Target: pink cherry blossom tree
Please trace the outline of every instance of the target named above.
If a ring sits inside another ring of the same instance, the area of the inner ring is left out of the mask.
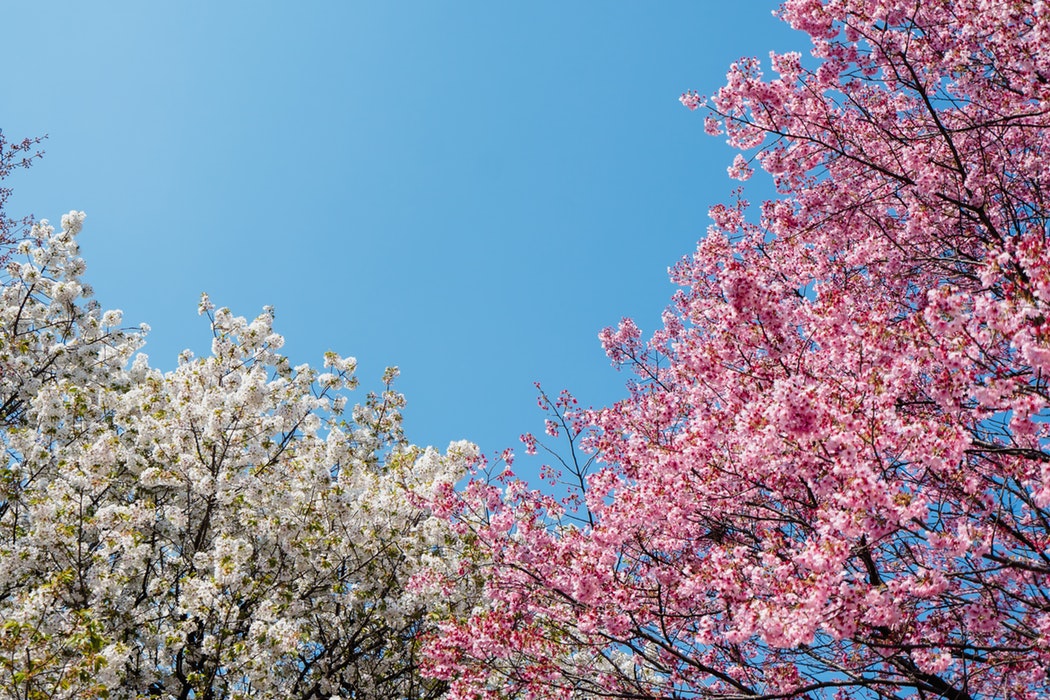
[[[450,618],[428,644],[429,672],[451,682],[453,698],[789,698],[1044,698],[1050,696],[1050,126],[1050,7],[1043,1],[785,0],[779,16],[811,38],[813,55],[771,54],[772,76],[764,75],[757,60],[743,59],[731,66],[726,85],[709,98],[687,92],[683,105],[707,109],[706,129],[742,150],[729,174],[743,180],[759,167],[773,178],[780,197],[751,210],[741,194],[710,212],[713,222],[697,249],[671,272],[681,290],[650,340],[629,319],[600,335],[611,360],[635,373],[628,398],[608,408],[581,411],[568,396],[540,399],[549,412],[548,434],[567,436],[573,446],[561,472],[577,485],[563,502],[517,483],[475,483],[463,492],[458,507],[469,519],[492,607],[477,614]]]

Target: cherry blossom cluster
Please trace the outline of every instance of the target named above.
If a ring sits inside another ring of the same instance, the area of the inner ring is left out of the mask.
[[[274,330],[272,309],[250,321],[201,299],[214,336],[210,355],[199,359],[186,352],[172,372],[155,370],[139,350],[147,329],[122,330],[120,311],[103,311],[92,299],[76,244],[84,213],[69,212],[58,231],[43,220],[13,246],[0,282],[0,423],[5,459],[0,475],[0,698],[224,698],[437,697],[444,684],[419,676],[416,638],[434,615],[464,614],[476,605],[476,587],[457,575],[460,543],[448,520],[425,508],[465,474],[477,455],[474,445],[454,442],[445,454],[408,445],[401,431],[402,397],[389,386],[397,370],[387,370],[385,389],[348,410],[346,393],[356,385],[354,359],[327,353],[322,371],[290,364],[279,352],[284,340]]]
[[[772,177],[780,196],[753,209],[741,195],[711,211],[713,223],[695,252],[671,270],[680,291],[649,341],[630,319],[600,337],[612,362],[634,372],[627,399],[607,408],[583,410],[546,400],[548,436],[568,440],[576,501],[558,501],[519,482],[475,486],[461,494],[460,512],[476,523],[470,533],[488,567],[486,611],[447,619],[427,643],[428,672],[451,683],[451,698],[704,697],[737,698],[1050,698],[1050,256],[1050,9],[1044,2],[786,0],[779,15],[812,40],[811,54],[772,54],[770,78],[755,58],[733,63],[724,86],[705,101],[692,91],[680,99],[688,109],[710,109],[704,128],[741,150],[729,174],[746,180],[752,163]],[[581,446],[596,461],[573,472]],[[544,448],[529,434],[527,450]]]

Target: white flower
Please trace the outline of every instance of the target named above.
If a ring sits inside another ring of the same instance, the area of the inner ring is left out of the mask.
[[[82,211],[78,211],[72,210],[61,217],[61,225],[63,230],[71,235],[77,235],[81,230],[86,214]]]

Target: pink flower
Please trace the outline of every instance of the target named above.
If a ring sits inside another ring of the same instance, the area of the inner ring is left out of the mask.
[[[690,110],[694,111],[700,107],[703,102],[703,100],[699,94],[694,91],[688,91],[680,96],[679,101]]]

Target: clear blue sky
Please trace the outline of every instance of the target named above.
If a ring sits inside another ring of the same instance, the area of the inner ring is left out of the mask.
[[[722,84],[728,64],[739,57],[808,47],[807,41],[770,16],[775,4],[764,0],[627,2],[622,0],[290,2],[24,2],[4,6],[2,128],[10,139],[48,133],[45,159],[14,179],[10,212],[54,219],[73,208],[88,212],[81,244],[96,295],[105,308],[121,308],[128,324],[149,323],[153,328],[147,348],[153,365],[170,370],[183,347],[206,352],[211,334],[195,310],[200,292],[248,317],[273,304],[292,361],[318,363],[327,348],[357,357],[363,387],[373,387],[386,364],[400,365],[409,440],[443,447],[452,439],[471,438],[489,452],[517,444],[520,432],[543,429],[532,381],[552,391],[569,388],[586,404],[603,405],[622,397],[624,377],[611,368],[596,339],[600,329],[627,315],[651,332],[673,291],[666,269],[692,250],[708,225],[706,210],[736,186],[725,175],[733,153],[676,100],[688,88],[709,94]],[[760,175],[747,185],[753,201],[763,193]]]

